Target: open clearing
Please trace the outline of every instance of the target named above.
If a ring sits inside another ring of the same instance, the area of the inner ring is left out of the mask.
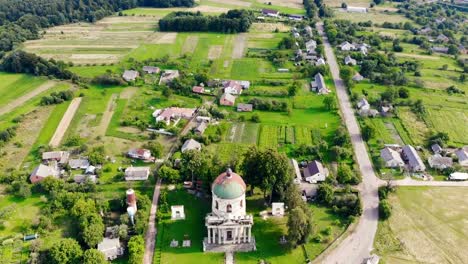
[[[185,41],[183,46],[182,49],[181,53],[183,54],[190,53],[194,53],[195,50],[197,46],[199,39],[199,37],[197,36],[188,36]]]
[[[468,206],[465,202],[468,198],[468,189],[461,187],[437,187],[433,188],[425,187],[399,187],[396,193],[390,196],[390,201],[393,208],[390,220],[380,223],[375,242],[376,252],[388,263],[468,263],[468,255],[466,251],[468,244],[468,227],[466,217],[468,213]]]
[[[67,130],[83,98],[79,97],[78,98],[74,98],[68,108],[60,122],[49,144],[51,147],[55,147],[59,146],[61,141]]]
[[[0,116],[5,114],[22,105],[28,101],[29,100],[44,92],[48,90],[56,85],[56,82],[52,81],[49,81],[45,83],[36,88],[32,91],[10,102],[4,106],[0,108]]]
[[[218,59],[221,55],[223,50],[223,46],[221,45],[214,45],[210,47],[208,54],[208,59],[212,60],[214,59]]]
[[[352,22],[362,22],[371,21],[374,23],[381,23],[386,22],[397,23],[412,22],[401,15],[395,13],[379,11],[372,11],[372,10],[367,13],[345,12],[340,8],[335,10],[335,19],[339,19],[348,20]]]
[[[115,110],[116,102],[118,95],[119,94],[113,94],[109,100],[106,109],[103,114],[99,125],[96,130],[97,135],[99,135],[104,136],[106,132],[111,120]]]
[[[247,39],[248,34],[243,33],[236,36],[234,42],[234,46],[232,54],[232,58],[235,59],[239,59],[243,57]]]
[[[271,0],[267,2],[272,4],[271,5],[277,6],[281,6],[293,8],[297,8],[299,9],[303,8],[303,5],[302,0]],[[259,1],[261,3],[265,1],[258,0],[258,3]]]
[[[24,43],[24,50],[43,56],[41,57],[58,59],[66,61],[71,61],[77,64],[111,63],[119,61],[122,57],[143,43],[153,43],[156,41],[162,41],[165,43],[173,43],[174,36],[168,35],[163,35],[163,40],[159,40],[162,34],[154,31],[156,23],[154,17],[143,17],[123,16],[121,17],[111,17],[105,18],[93,24],[89,23],[78,23],[50,28],[42,38],[38,40],[28,41]]]
[[[177,33],[165,33],[163,36],[156,41],[156,44],[171,44],[175,43],[177,37]]]

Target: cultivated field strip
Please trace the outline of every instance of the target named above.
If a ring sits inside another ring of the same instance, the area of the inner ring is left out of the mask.
[[[58,126],[52,138],[49,143],[50,147],[55,147],[59,146],[61,141],[67,130],[75,114],[79,107],[82,100],[82,99],[83,98],[79,97],[78,98],[74,98],[68,108]]]

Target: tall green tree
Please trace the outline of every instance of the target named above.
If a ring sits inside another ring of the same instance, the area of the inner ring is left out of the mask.
[[[83,264],[105,264],[109,263],[105,258],[105,256],[99,250],[95,249],[89,249],[85,251],[83,257]]]
[[[144,240],[142,236],[138,235],[139,236],[135,236],[131,237],[128,243],[129,260],[129,264],[141,264],[143,259],[144,249],[145,251],[144,244]]]
[[[296,248],[298,245],[303,244],[307,242],[309,237],[313,231],[313,225],[311,217],[311,213],[310,209],[306,206],[300,206],[290,210],[287,224],[288,230],[287,239],[289,244],[292,248]]]
[[[336,107],[336,99],[332,96],[327,96],[323,99],[323,103],[326,109],[330,111],[335,109]]]
[[[50,250],[48,259],[49,263],[54,264],[81,264],[82,260],[83,252],[80,246],[76,240],[70,238],[66,238],[54,243]]]

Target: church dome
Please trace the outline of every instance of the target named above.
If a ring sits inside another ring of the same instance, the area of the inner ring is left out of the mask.
[[[218,197],[222,199],[234,199],[239,197],[244,194],[246,189],[246,185],[241,176],[235,173],[229,168],[227,171],[221,174],[217,177],[213,183],[212,188],[213,193]]]

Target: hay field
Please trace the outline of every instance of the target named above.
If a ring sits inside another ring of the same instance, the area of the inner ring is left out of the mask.
[[[173,42],[174,36],[166,34],[155,32],[156,24],[156,20],[151,17],[136,17],[125,16],[121,17],[109,17],[99,21],[94,24],[86,23],[79,23],[55,27],[48,29],[43,37],[39,40],[27,41],[24,45],[25,50],[39,55],[46,58],[52,58],[66,61],[70,61],[76,64],[113,63],[117,62],[128,53],[139,46],[143,43]]]
[[[374,23],[381,23],[385,22],[398,23],[411,22],[410,20],[400,15],[393,12],[389,12],[381,11],[371,10],[367,13],[349,13],[344,11],[340,8],[336,8],[338,9],[334,9],[335,19],[339,19],[348,20],[352,22],[365,22],[370,20]]]
[[[386,263],[436,263],[440,264],[447,263],[468,263],[468,255],[466,251],[468,244],[468,227],[467,222],[468,206],[465,202],[468,198],[468,189],[461,187],[437,187],[433,188],[425,187],[400,187],[395,194],[391,194],[390,201],[393,208],[392,215],[388,221],[380,222],[374,246],[378,255],[380,255]]]

